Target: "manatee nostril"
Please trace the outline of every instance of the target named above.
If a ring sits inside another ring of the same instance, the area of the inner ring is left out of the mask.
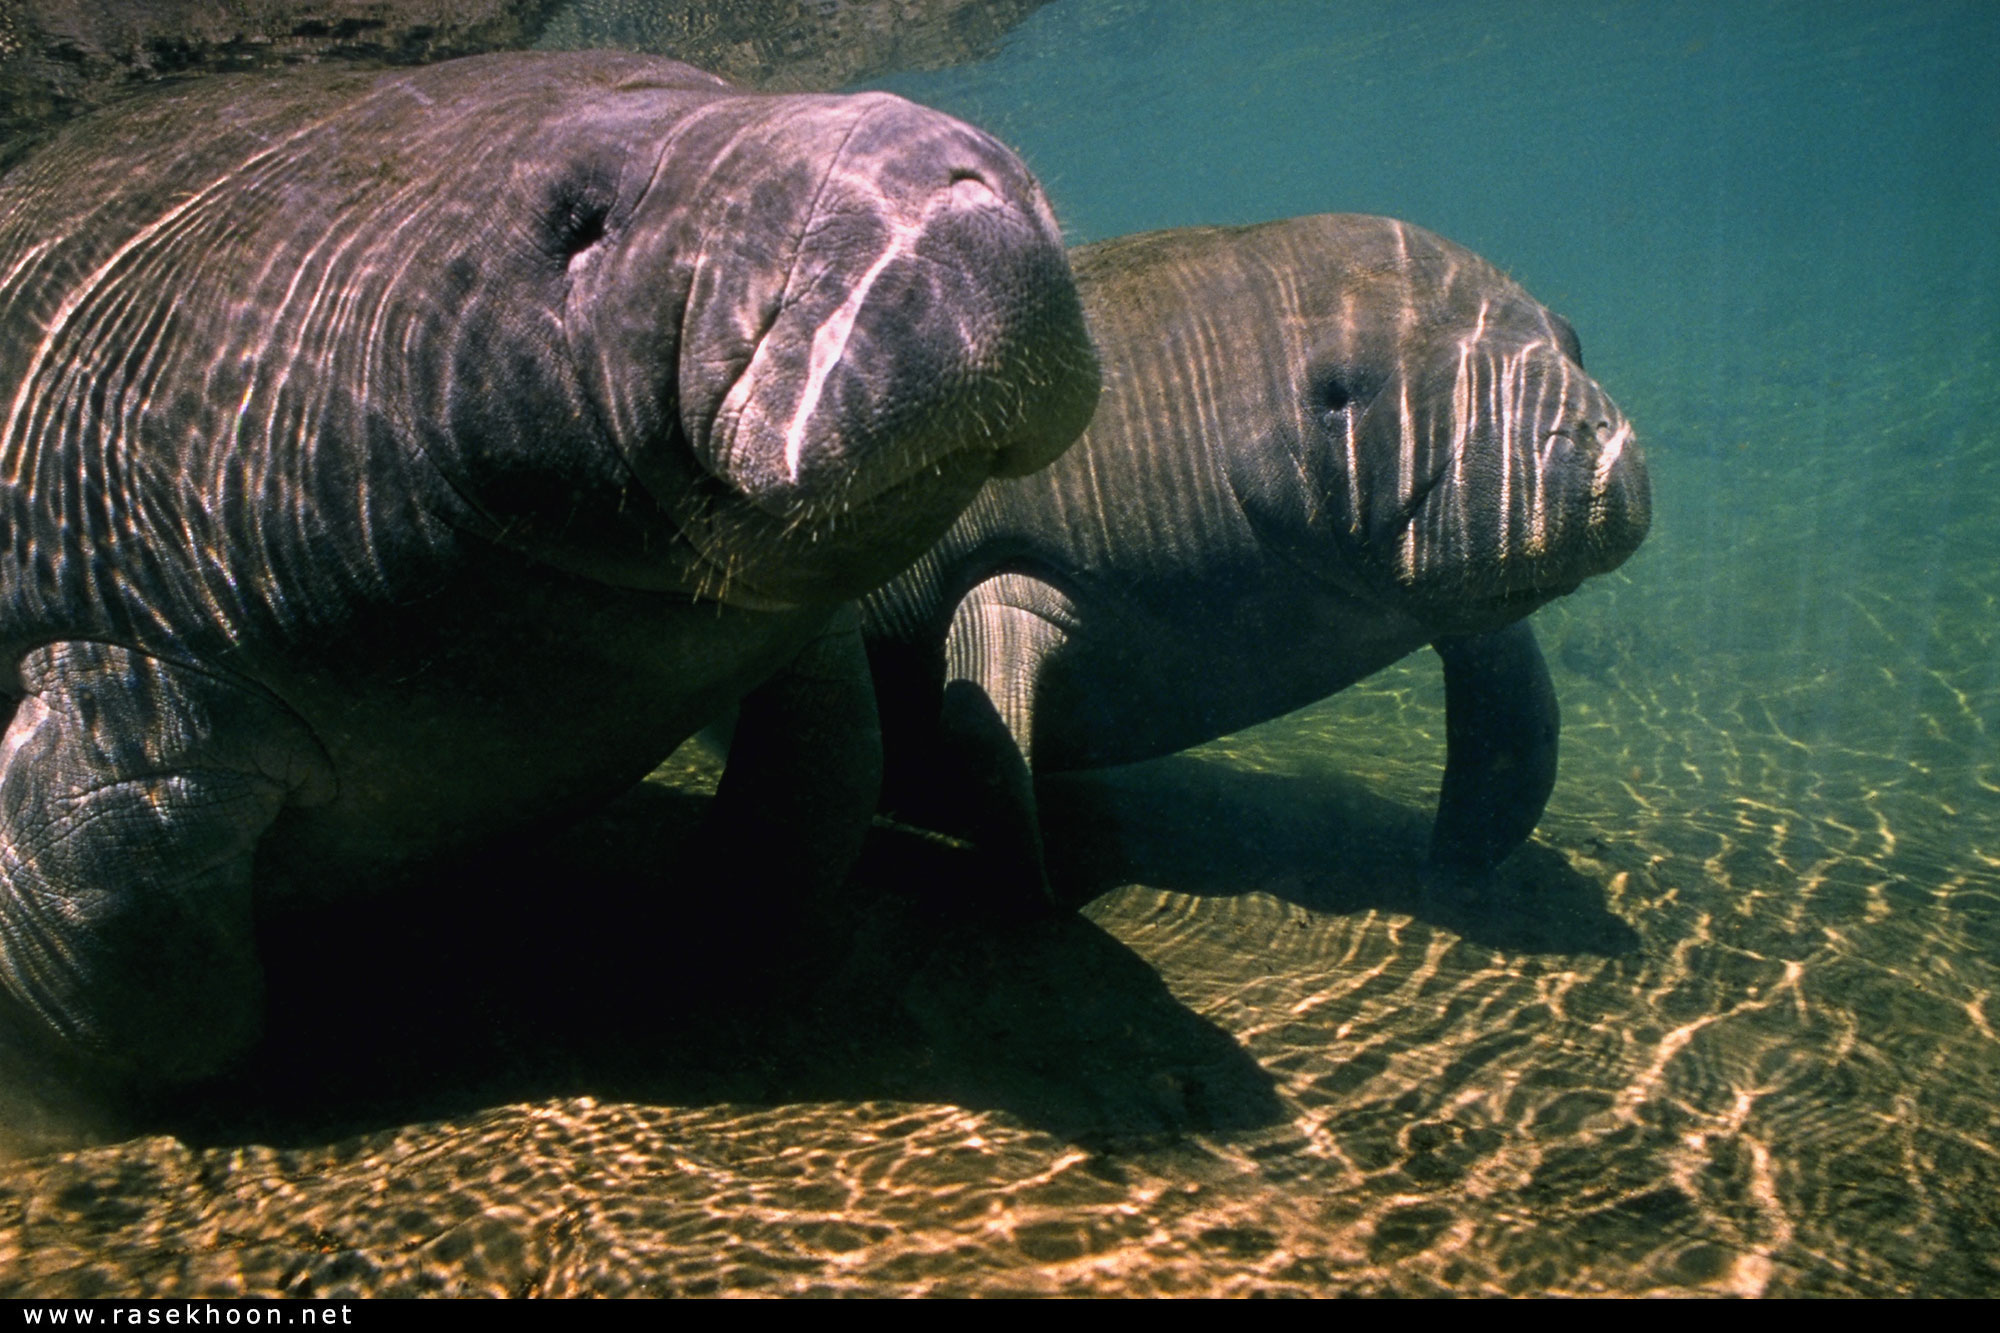
[[[557,247],[564,263],[570,266],[586,251],[603,239],[606,233],[607,210],[599,208],[569,208],[557,219],[555,226]]]
[[[976,172],[968,170],[953,171],[948,187],[951,205],[962,207],[999,207],[1001,202],[998,194],[988,182]]]
[[[1548,430],[1542,438],[1540,456],[1545,463],[1553,460],[1595,456],[1599,451],[1599,442],[1590,424],[1581,422],[1572,425]]]
[[[572,255],[590,247],[605,236],[605,220],[603,214],[593,214],[577,219],[567,238],[567,247]]]

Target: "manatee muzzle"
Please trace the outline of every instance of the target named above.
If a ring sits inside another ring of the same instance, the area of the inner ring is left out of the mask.
[[[1426,618],[1454,631],[1505,623],[1619,565],[1637,549],[1651,524],[1650,488],[1645,463],[1630,422],[1583,369],[1544,341],[1510,349],[1469,345],[1447,369],[1448,383],[1435,374],[1404,400],[1422,405],[1401,415],[1395,447],[1381,441],[1374,453],[1397,458],[1395,479],[1378,490],[1387,498],[1370,511],[1370,545],[1388,575]]]
[[[707,466],[758,508],[784,515],[852,508],[929,470],[1020,473],[1049,462],[1087,422],[1096,376],[1064,255],[1037,191],[1007,190],[998,173],[967,166],[953,171],[911,215],[851,183],[837,188],[860,197],[825,208],[807,231],[785,298],[707,427]],[[1081,369],[1088,373],[1089,392],[1070,387]]]
[[[853,122],[814,196],[781,288],[750,289],[770,303],[761,316],[735,312],[717,327],[755,327],[739,369],[712,402],[683,397],[684,427],[697,462],[738,506],[782,526],[781,549],[742,556],[796,584],[813,563],[845,585],[885,579],[937,538],[989,476],[1029,471],[1052,460],[1087,424],[1097,393],[1098,371],[1057,227],[1037,184],[1010,151],[968,126],[898,99],[874,98]]]

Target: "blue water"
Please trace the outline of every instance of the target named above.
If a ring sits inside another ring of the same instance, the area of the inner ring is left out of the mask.
[[[1929,457],[1973,446],[1997,391],[1972,377],[1991,366],[2000,329],[2000,279],[1994,234],[2000,218],[2000,13],[1988,4],[1287,4],[1083,3],[1053,5],[1030,20],[999,59],[974,68],[902,76],[884,86],[969,117],[1015,144],[1043,178],[1076,242],[1164,226],[1242,222],[1317,211],[1375,212],[1417,221],[1489,256],[1581,328],[1591,367],[1646,427],[1667,488],[1662,522],[1685,532],[1717,498],[1674,490],[1682,460],[1726,463],[1744,446],[1744,412],[1785,390],[1787,445],[1819,471],[1902,423],[1850,401],[1861,371],[1897,365],[1911,392],[1958,380],[1957,408],[1909,444]]]
[[[881,836],[861,880],[909,909],[870,928],[876,991],[644,1079],[578,1055],[574,1072],[411,1098],[352,1134],[292,1125],[145,1139],[27,1165],[0,1184],[0,1277],[55,1290],[638,1292],[2000,1294],[2000,174],[2000,6],[1987,3],[1358,3],[1054,0],[982,64],[889,78],[880,85],[979,122],[1023,152],[1076,243],[1152,228],[1351,210],[1408,218],[1487,255],[1579,328],[1589,367],[1637,425],[1653,471],[1656,527],[1635,559],[1537,616],[1564,708],[1563,772],[1544,821],[1484,911],[1427,903],[1413,883],[1442,753],[1441,687],[1427,652],[1328,703],[1178,758],[1054,784],[1044,797],[1053,874],[1080,914],[1027,925],[951,915],[951,858]],[[685,755],[655,795],[713,780]]]
[[[1315,211],[1377,212],[1419,221],[1489,256],[1596,334],[1593,357],[1614,377],[1629,364],[1685,366],[1692,350],[1735,351],[1763,317],[1809,318],[1851,350],[1851,335],[1869,326],[1876,355],[1896,353],[1914,308],[1952,337],[1992,346],[1997,282],[1989,233],[2000,193],[2000,92],[1991,76],[2000,19],[1987,4],[1570,4],[1082,3],[1054,4],[1030,20],[998,59],[977,67],[901,76],[882,85],[973,119],[1014,144],[1042,177],[1077,242],[1163,226],[1249,221]],[[1714,372],[1753,373],[1756,367],[1709,360]]]
[[[1045,180],[1075,241],[1165,226],[1241,222],[1313,211],[1378,212],[1416,221],[1488,255],[1580,328],[1589,366],[1637,422],[1653,463],[1659,515],[1651,544],[1626,570],[1633,598],[1690,650],[1759,653],[1780,682],[1798,668],[1866,670],[1871,631],[1856,601],[1879,596],[1901,611],[1943,599],[1978,626],[1992,618],[1976,582],[2000,554],[1996,506],[2000,374],[2000,11],[1987,4],[1190,4],[1078,1],[1037,13],[996,60],[977,67],[901,76],[883,85],[969,117],[1014,142]],[[1891,748],[1927,705],[1912,697],[1888,716],[1799,718],[1823,742],[1850,724]],[[1988,652],[1963,663],[1988,719],[1997,666]],[[1922,670],[1938,667],[1927,644],[1904,642]],[[1991,799],[1975,782],[1953,798]]]

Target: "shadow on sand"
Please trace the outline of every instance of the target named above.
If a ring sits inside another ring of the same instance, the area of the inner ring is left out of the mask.
[[[789,903],[692,854],[704,797],[647,783],[601,816],[534,850],[487,858],[421,888],[273,920],[264,932],[271,1014],[265,1043],[242,1072],[199,1095],[142,1111],[131,1129],[171,1133],[193,1146],[314,1143],[546,1097],[578,1096],[686,1106],[892,1099],[1007,1111],[1029,1126],[1085,1143],[1264,1127],[1287,1118],[1272,1079],[1229,1034],[1182,1006],[1150,965],[1081,914],[1012,910],[996,902],[971,851],[888,827],[873,831],[859,870],[837,905]],[[1417,874],[1427,818],[1346,780],[1284,777],[1179,757],[1043,784],[1052,873],[1060,897],[1073,908],[1123,884],[1143,884],[1199,896],[1262,891],[1316,913],[1402,912],[1502,952],[1622,954],[1637,937],[1605,909],[1603,891],[1541,845],[1525,848],[1480,893],[1426,891]]]
[[[299,1146],[541,1097],[575,1096],[680,1105],[893,1099],[1008,1111],[1030,1126],[1080,1141],[1254,1127],[1284,1118],[1271,1079],[1228,1034],[1180,1006],[1151,967],[1087,919],[1068,913],[1007,911],[961,881],[977,867],[971,853],[884,828],[873,833],[854,881],[835,907],[782,902],[733,877],[726,862],[700,867],[686,852],[704,800],[649,783],[605,814],[535,852],[481,861],[416,892],[296,915],[265,929],[270,1018],[264,1044],[242,1073],[181,1103],[148,1109],[142,1128],[170,1133],[197,1147],[250,1141]]]
[[[1064,901],[1080,904],[1119,884],[1140,883],[1199,896],[1232,896],[1257,890],[1316,913],[1342,916],[1372,910],[1407,915],[1500,953],[1621,956],[1639,948],[1638,933],[1607,909],[1603,884],[1574,870],[1559,852],[1537,841],[1520,849],[1484,884],[1427,885],[1421,869],[1431,813],[1383,798],[1358,780],[1338,775],[1299,776],[1248,770],[1184,754],[1120,768],[1041,780],[1039,798],[1053,881]]]

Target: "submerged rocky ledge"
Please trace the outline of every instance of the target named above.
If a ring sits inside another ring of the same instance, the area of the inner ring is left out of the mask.
[[[168,78],[326,63],[372,66],[417,64],[498,50],[605,46],[672,56],[749,86],[774,91],[824,91],[898,70],[936,68],[988,56],[1008,30],[1047,0],[674,0],[657,4],[620,0],[0,0],[0,169],[40,130],[87,112],[127,91]]]

